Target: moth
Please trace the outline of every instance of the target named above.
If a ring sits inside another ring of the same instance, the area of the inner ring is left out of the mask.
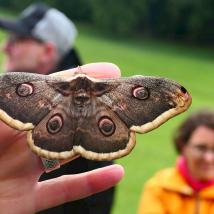
[[[51,159],[68,159],[78,155],[88,159],[97,160],[112,160],[129,154],[135,145],[135,133],[146,133],[158,127],[172,117],[186,110],[191,105],[191,97],[184,87],[173,81],[165,78],[144,76],[134,76],[125,78],[105,79],[98,79],[92,78],[84,74],[77,74],[69,79],[55,76],[49,76],[37,74],[17,72],[18,73],[6,73],[0,77],[0,119],[10,126],[19,130],[28,131],[27,138],[28,143],[33,152],[44,158]]]

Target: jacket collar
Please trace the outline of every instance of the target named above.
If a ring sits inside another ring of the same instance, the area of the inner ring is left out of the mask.
[[[205,198],[214,198],[214,185],[209,186],[198,192],[195,192],[191,186],[187,184],[187,183],[180,173],[177,169],[178,168],[168,168],[170,169],[165,169],[165,170],[161,172],[159,180],[160,184],[161,187],[170,191],[173,191],[181,193],[185,195],[192,195],[197,194]]]

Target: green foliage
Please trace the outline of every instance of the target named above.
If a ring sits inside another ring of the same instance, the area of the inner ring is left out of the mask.
[[[144,1],[140,0],[131,1],[127,0],[116,0],[118,1],[110,0],[91,0],[92,4],[93,18],[94,22],[100,29],[112,32],[118,34],[123,34],[130,35],[134,30],[135,32],[139,22],[139,18],[137,14],[141,14],[142,17],[144,12],[143,10],[144,6],[142,2]]]
[[[214,2],[211,0],[169,0],[116,0],[118,1],[110,0],[91,0],[93,20],[96,25],[101,29],[103,29],[114,34],[118,34],[129,35],[138,33],[145,34],[152,36],[165,38],[186,40],[195,42],[199,41],[209,43],[214,43],[214,30],[213,26],[214,16]]]
[[[6,3],[3,2],[5,2],[7,2],[5,1],[6,0],[0,0],[1,1],[2,1],[3,3],[4,4],[0,4],[2,6],[9,7],[10,9],[19,11],[24,9],[26,7],[33,2],[35,1],[32,0],[22,0],[21,2],[19,1],[11,0],[7,0],[7,1],[8,2]]]
[[[89,0],[74,0],[60,1],[55,0],[56,4],[55,4],[58,9],[62,11],[69,17],[72,19],[79,20],[84,20],[87,22],[91,20],[91,5]]]
[[[190,37],[192,37],[198,40],[205,40],[209,42],[213,42],[214,38],[214,12],[213,14],[214,8],[214,1],[212,0],[208,0],[204,1],[200,0],[196,0],[194,4],[194,10],[191,17],[190,16],[189,25],[189,31]]]
[[[172,38],[178,38],[188,40],[210,42],[214,42],[214,29],[210,26],[213,22],[214,18],[213,9],[214,11],[214,4],[212,0],[188,0],[190,1],[182,0],[181,1],[175,0],[167,0],[167,4],[164,8],[166,9],[167,13],[165,20],[161,20],[161,23],[166,23],[167,27],[165,33]]]
[[[0,0],[0,3],[1,7],[9,7],[11,3],[11,0]]]
[[[42,1],[59,9],[72,19],[74,20],[80,20],[86,22],[90,22],[98,28],[99,30],[104,31],[114,36],[118,35],[122,35],[126,37],[136,35],[145,35],[164,39],[188,41],[197,44],[199,43],[214,44],[214,29],[213,25],[214,21],[214,0],[130,0],[61,0],[44,0]],[[24,0],[20,1],[14,0],[0,0],[0,6],[9,7],[19,11],[36,0]]]

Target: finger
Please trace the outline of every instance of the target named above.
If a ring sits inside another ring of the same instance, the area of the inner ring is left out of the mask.
[[[75,73],[80,72],[81,72],[95,78],[113,78],[120,77],[121,75],[120,69],[115,64],[103,62],[104,63],[94,63],[86,64],[82,66],[76,68],[58,72],[56,73],[50,74],[54,76],[70,77],[74,75]]]
[[[18,140],[21,136],[22,138],[23,132],[18,131],[13,128],[12,128],[6,124],[4,122],[0,121],[1,138],[0,139],[0,152],[4,150],[3,147],[5,147],[6,145],[6,147],[16,140]]]
[[[73,175],[67,175],[56,178],[39,183],[36,195],[36,211],[38,211],[53,207],[69,201],[77,200],[91,195],[98,192],[103,191],[113,186],[121,180],[124,174],[124,171],[121,165],[112,165],[110,166],[94,170],[89,172]]]

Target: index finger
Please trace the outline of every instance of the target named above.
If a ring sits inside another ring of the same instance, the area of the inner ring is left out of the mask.
[[[113,186],[121,180],[124,175],[124,170],[122,166],[118,165],[112,165],[105,167],[101,168],[91,171],[74,175],[65,175],[57,178],[39,182],[37,187],[35,196],[37,212],[38,211],[42,210],[59,205],[63,203],[80,199],[105,190]]]
[[[80,71],[85,74],[91,77],[96,78],[116,78],[121,76],[121,74],[120,70],[118,66],[114,64],[105,62],[101,63],[92,63],[83,65],[76,68],[70,69],[64,71],[60,71],[52,74],[51,75],[55,76],[70,77]]]

